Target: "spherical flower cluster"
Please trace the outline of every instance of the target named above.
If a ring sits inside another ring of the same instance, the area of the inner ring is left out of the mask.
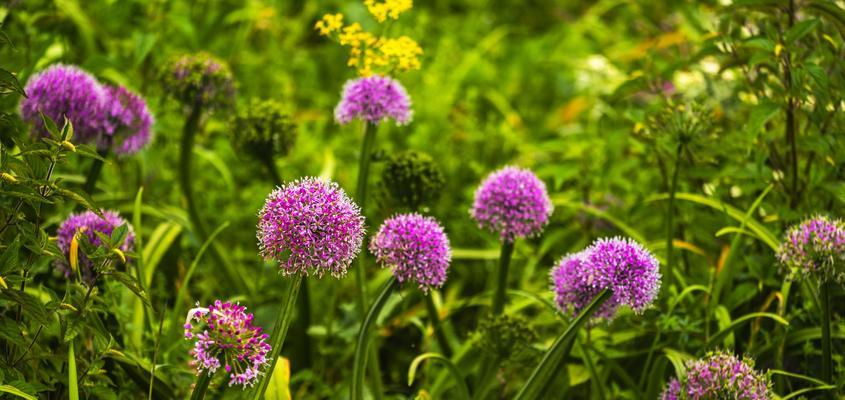
[[[231,103],[234,97],[235,89],[233,78],[228,66],[222,61],[206,53],[198,53],[177,58],[169,64],[162,79],[165,90],[187,106],[199,106],[211,108],[225,107]]]
[[[673,379],[667,386],[661,396],[661,400],[676,400],[680,399],[693,400],[718,399],[756,400],[765,400],[771,397],[770,389],[771,383],[767,375],[754,370],[752,359],[740,359],[733,355],[721,352],[715,352],[702,359],[688,362],[685,375],[681,380]]]
[[[74,127],[74,143],[95,143],[102,149],[112,149],[118,154],[134,154],[150,141],[153,118],[144,99],[123,87],[103,85],[90,75],[77,67],[58,64],[50,67],[30,79],[25,90],[29,96],[21,104],[21,115],[23,119],[32,123],[36,134],[48,135],[38,111],[53,119],[56,124],[61,125],[66,116]]]
[[[72,214],[61,223],[57,231],[57,245],[64,255],[69,259],[71,246],[74,236],[78,233],[85,236],[90,244],[96,247],[103,244],[101,239],[96,233],[98,232],[110,237],[115,228],[125,224],[130,230],[119,248],[125,253],[133,249],[135,236],[131,225],[115,211],[107,210],[101,210],[104,219],[92,211],[88,211],[77,214]],[[77,258],[84,278],[89,279],[93,274],[93,263],[80,251]],[[56,261],[56,267],[63,272],[66,276],[70,276],[71,270],[65,260]]]
[[[545,184],[534,175],[531,171],[514,167],[506,167],[488,175],[476,191],[471,214],[482,229],[486,229],[494,233],[498,233],[502,241],[512,242],[518,238],[538,235],[546,225],[553,210],[553,206],[547,192]]]
[[[253,314],[245,312],[246,308],[238,304],[217,300],[206,308],[198,307],[190,310],[184,326],[186,340],[196,339],[191,353],[194,358],[191,363],[202,373],[214,374],[222,365],[229,377],[229,386],[240,385],[245,388],[254,384],[263,373],[262,369],[269,364],[268,354],[272,347],[267,343],[268,335],[262,332],[262,328],[253,325]],[[201,323],[201,332],[194,333],[194,321]]]
[[[405,89],[398,81],[388,77],[370,76],[371,77],[360,78],[348,81],[344,87],[341,100],[335,110],[335,117],[339,124],[346,124],[356,119],[361,119],[370,123],[376,124],[389,119],[393,119],[397,125],[404,125],[410,122],[412,116],[411,101]]]
[[[395,216],[385,221],[377,233],[372,239],[369,248],[383,267],[391,267],[393,274],[400,283],[408,281],[416,283],[419,288],[425,292],[432,288],[438,288],[442,286],[446,279],[451,256],[449,241],[442,227],[434,218],[413,213]]]
[[[253,99],[247,107],[242,108],[232,120],[231,136],[236,148],[259,158],[272,161],[272,157],[279,157],[287,155],[293,145],[297,134],[295,125],[281,104],[273,100],[263,100]]]
[[[74,128],[74,143],[88,143],[97,140],[106,128],[106,117],[104,103],[106,93],[98,81],[88,73],[74,66],[56,64],[31,77],[25,88],[28,97],[21,102],[20,113],[23,120],[32,123],[35,134],[41,136],[49,135],[38,112],[43,113],[61,127],[66,116]]]
[[[134,154],[141,150],[151,140],[151,129],[153,122],[153,117],[148,108],[145,100],[136,94],[123,87],[113,87],[109,86],[105,88],[106,96],[105,104],[107,120],[106,135],[104,139],[111,143],[111,147],[116,154],[123,155]]]
[[[562,258],[550,274],[551,284],[557,305],[562,311],[577,314],[587,307],[603,289],[610,289],[612,293],[611,297],[603,303],[594,315],[594,318],[612,319],[620,305],[628,306],[638,313],[643,312],[651,304],[658,294],[661,282],[658,262],[652,254],[637,243],[630,239],[614,238],[608,239],[604,238],[596,241],[589,247],[581,252]]]
[[[777,256],[781,263],[789,269],[791,274],[804,277],[811,276],[816,276],[822,279],[834,279],[840,282],[845,282],[845,223],[838,219],[832,219],[825,216],[814,216],[789,229],[783,242],[778,249]]]
[[[441,194],[445,179],[440,169],[430,156],[424,153],[415,151],[406,151],[391,156],[387,161],[381,175],[380,190],[384,198],[390,205],[402,207],[412,210],[416,210],[422,205],[431,202]]]
[[[282,273],[288,275],[298,273],[306,275],[315,273],[320,276],[327,272],[338,278],[344,275],[352,261],[359,252],[363,241],[364,229],[364,219],[359,208],[336,183],[308,177],[287,184],[278,188],[269,195],[259,215],[258,236],[261,253],[265,259],[279,260]]]
[[[519,316],[506,314],[496,315],[492,314],[480,319],[478,329],[478,339],[475,343],[476,347],[506,364],[514,365],[525,361],[537,359],[537,351],[533,346],[537,339],[538,335],[527,319]]]

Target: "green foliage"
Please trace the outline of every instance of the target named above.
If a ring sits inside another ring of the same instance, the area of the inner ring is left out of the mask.
[[[389,26],[389,37],[412,36],[423,48],[421,69],[397,75],[413,101],[414,121],[405,127],[380,124],[373,147],[371,189],[383,200],[367,208],[367,231],[375,232],[385,215],[419,209],[443,222],[453,247],[453,260],[439,306],[442,328],[455,354],[446,360],[430,355],[436,345],[421,295],[409,285],[387,301],[373,331],[386,398],[451,398],[465,390],[455,371],[475,390],[491,354],[514,362],[490,368],[491,394],[513,399],[543,354],[570,324],[553,310],[547,270],[563,255],[580,250],[597,237],[626,235],[643,243],[673,270],[654,307],[639,316],[624,310],[614,321],[585,327],[543,391],[550,398],[652,399],[691,360],[718,348],[755,358],[758,368],[772,371],[775,392],[783,398],[816,397],[845,390],[845,290],[831,287],[834,379],[825,383],[821,377],[821,304],[814,282],[787,282],[773,254],[788,226],[813,213],[845,216],[845,102],[845,10],[840,0],[602,1],[437,0],[417,3]],[[326,12],[341,12],[370,32],[378,27],[361,0],[322,2],[244,1],[122,1],[28,0],[0,4],[0,398],[71,398],[70,366],[75,363],[78,398],[188,398],[196,377],[181,330],[187,308],[219,299],[238,301],[254,312],[256,324],[270,330],[291,282],[258,255],[255,237],[256,214],[273,186],[303,176],[326,176],[353,192],[362,139],[358,125],[340,126],[332,118],[343,83],[357,73],[346,65],[347,50],[318,35],[313,26]],[[105,159],[96,194],[83,190],[86,173],[99,156],[94,146],[75,143],[71,124],[46,120],[49,136],[33,137],[18,111],[29,77],[58,62],[78,65],[106,83],[124,85],[143,95],[156,118],[151,146],[135,156]],[[281,356],[290,359],[290,377],[277,367],[268,392],[279,398],[341,398],[348,394],[354,346],[360,323],[354,276],[308,281],[309,316],[298,306]],[[479,229],[467,215],[477,183],[489,172],[508,163],[532,169],[547,185],[556,208],[542,236],[515,243],[505,317],[484,320],[491,295],[485,290],[498,262],[499,241]],[[57,226],[73,211],[115,209],[134,224],[135,252],[115,252],[127,231],[123,226],[96,247],[80,238],[79,251],[94,262],[97,278],[93,282],[65,275],[54,265],[68,261],[55,242]],[[196,207],[212,234],[204,238],[193,229],[179,185],[180,134],[187,110],[198,104],[215,112],[198,114],[192,176]],[[362,251],[366,287],[371,295],[390,277]],[[217,373],[208,395],[236,399],[245,395]],[[184,61],[178,76],[172,68],[184,54],[195,54]],[[211,259],[221,253],[230,269]],[[248,283],[242,291],[232,272]]]

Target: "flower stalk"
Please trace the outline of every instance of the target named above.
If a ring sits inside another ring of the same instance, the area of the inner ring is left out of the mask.
[[[832,347],[831,336],[831,328],[830,323],[832,316],[830,306],[830,289],[831,283],[829,279],[821,283],[819,293],[822,316],[822,380],[826,383],[833,384],[832,373],[832,356],[831,351]]]
[[[366,356],[367,355],[370,341],[369,333],[372,326],[375,322],[380,312],[393,292],[398,286],[398,281],[395,277],[391,277],[385,285],[381,292],[368,311],[359,331],[354,358],[353,371],[353,380],[350,389],[350,396],[352,400],[362,400],[364,397],[364,390],[363,390],[365,370],[367,361]]]
[[[495,315],[499,315],[503,312],[506,301],[506,295],[508,272],[514,248],[514,243],[506,240],[502,243],[497,274],[496,284],[492,302],[492,313]]]
[[[211,381],[213,377],[212,373],[201,372],[197,377],[197,381],[196,382],[190,398],[192,400],[200,400],[204,399]]]
[[[254,392],[253,399],[258,400],[263,398],[273,374],[277,361],[282,349],[290,323],[291,317],[294,312],[303,277],[300,273],[293,276],[287,295],[280,311],[277,315],[269,342],[271,346],[271,350],[268,359],[269,365],[267,369],[268,372],[259,380]]]

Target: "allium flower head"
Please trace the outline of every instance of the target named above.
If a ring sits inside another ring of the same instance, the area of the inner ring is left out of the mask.
[[[272,347],[267,343],[268,335],[262,332],[262,328],[253,325],[253,314],[245,312],[246,308],[238,304],[217,300],[206,308],[198,307],[190,310],[184,326],[186,340],[196,340],[190,354],[195,358],[191,361],[200,374],[204,372],[212,376],[222,366],[229,377],[229,386],[240,385],[244,387],[251,386],[257,381],[259,376],[264,374],[263,370],[269,363],[268,354]],[[195,322],[199,323],[197,327],[193,326]],[[195,334],[194,329],[201,330]]]
[[[25,88],[28,98],[23,99],[20,106],[20,112],[22,119],[33,124],[34,134],[45,137],[48,133],[42,121],[38,111],[42,112],[60,127],[65,117],[71,122],[74,129],[74,143],[89,143],[97,140],[106,128],[106,118],[104,104],[105,92],[97,80],[91,75],[75,66],[57,64],[51,66],[30,78]]]
[[[589,305],[598,293],[607,288],[612,291],[612,296],[601,305],[594,315],[595,318],[612,319],[620,305],[628,306],[638,313],[642,312],[651,304],[658,294],[661,282],[658,262],[653,255],[633,240],[619,238],[605,239],[596,240],[591,246],[579,253],[562,258],[551,272],[551,285],[554,292],[557,305],[562,311],[577,314]]]
[[[416,210],[422,205],[431,202],[441,194],[445,180],[439,167],[428,154],[412,150],[395,154],[388,159],[381,175],[380,190],[384,198],[390,205],[402,207],[412,210]]]
[[[789,229],[784,240],[778,249],[777,256],[781,263],[789,269],[791,274],[804,277],[814,275],[822,279],[833,279],[845,284],[845,223],[838,219],[832,219],[825,216],[814,216]]]
[[[348,81],[343,88],[342,98],[335,110],[335,118],[339,124],[346,124],[355,119],[360,119],[375,124],[392,118],[398,125],[404,125],[410,122],[412,116],[411,101],[404,87],[397,81],[389,77],[375,76],[369,76]]]
[[[233,78],[228,66],[222,61],[206,53],[198,53],[180,57],[171,62],[164,73],[163,82],[166,91],[173,94],[182,103],[189,106],[198,105],[211,108],[218,108],[231,104],[235,91]]]
[[[262,257],[279,261],[282,273],[288,275],[298,273],[306,275],[315,273],[320,276],[327,272],[338,278],[344,275],[352,261],[359,252],[363,241],[364,229],[364,219],[359,208],[336,183],[308,177],[287,184],[278,188],[269,195],[259,215],[258,235]]]
[[[661,400],[673,400],[677,399],[694,400],[725,399],[748,400],[768,400],[771,396],[770,388],[771,384],[769,377],[765,374],[754,370],[753,359],[741,359],[733,355],[722,352],[715,352],[702,359],[687,362],[685,375],[679,380],[673,379],[665,389],[661,396]]]
[[[246,152],[253,156],[265,159],[270,159],[287,155],[293,145],[297,134],[296,127],[282,105],[274,100],[263,100],[253,99],[247,107],[242,107],[232,121],[231,136],[236,148],[240,151]]]
[[[105,220],[92,211],[88,211],[77,214],[72,214],[61,223],[57,231],[57,245],[66,257],[69,257],[71,243],[75,235],[79,233],[85,236],[90,244],[94,246],[102,246],[102,241],[96,232],[109,236],[118,227],[125,224],[130,229],[120,248],[124,253],[133,250],[135,236],[131,225],[115,211],[101,210]],[[91,278],[93,270],[93,265],[81,251],[78,258],[84,278]],[[56,267],[63,271],[66,276],[70,276],[71,270],[64,260],[56,262]]]
[[[438,288],[442,286],[446,279],[448,267],[451,260],[451,251],[448,238],[439,223],[433,218],[414,213],[398,215],[386,220],[370,243],[369,248],[383,267],[391,267],[393,274],[400,283],[413,282],[426,293],[430,288]]]
[[[545,184],[534,175],[531,171],[509,166],[492,173],[483,181],[476,191],[471,214],[481,227],[499,235],[502,241],[512,242],[517,238],[534,236],[540,233],[546,225],[553,210],[553,206],[547,192]]]
[[[106,135],[110,136],[111,147],[116,154],[125,155],[137,153],[151,140],[151,129],[153,122],[153,117],[148,108],[145,100],[141,97],[122,86],[115,87],[107,85],[106,89],[105,104],[107,119]]]

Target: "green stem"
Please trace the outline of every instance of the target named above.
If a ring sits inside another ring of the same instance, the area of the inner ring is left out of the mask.
[[[502,243],[498,269],[497,274],[496,286],[492,303],[492,311],[493,315],[499,315],[503,312],[506,301],[506,295],[508,271],[513,252],[514,244],[513,242],[506,241]]]
[[[273,374],[276,363],[280,355],[290,323],[290,318],[294,311],[296,302],[303,278],[302,275],[297,274],[291,281],[287,296],[277,317],[269,340],[271,347],[268,357],[269,363],[266,374],[262,376],[255,388],[253,399],[258,400],[263,398]]]
[[[440,319],[439,313],[436,308],[431,294],[425,295],[425,302],[434,333],[436,339],[443,355],[450,359],[452,355],[452,351],[442,326]]]
[[[667,251],[667,261],[665,270],[663,276],[666,281],[663,287],[668,290],[671,285],[674,278],[673,270],[675,265],[674,258],[675,254],[674,249],[674,225],[675,203],[677,189],[681,166],[683,145],[678,143],[674,168],[669,195],[668,203],[667,222],[667,241],[666,245]]]
[[[353,370],[353,380],[350,389],[350,396],[352,400],[361,400],[365,397],[363,390],[365,370],[367,361],[366,358],[370,341],[369,332],[373,324],[376,322],[378,315],[392,293],[394,289],[398,287],[398,282],[395,277],[391,277],[385,285],[381,292],[372,305],[366,315],[360,329],[357,341],[354,359]]]
[[[179,176],[181,189],[186,202],[189,220],[201,243],[208,238],[207,230],[198,211],[193,194],[192,164],[193,150],[196,135],[199,130],[199,124],[203,109],[202,104],[198,102],[191,107],[183,128],[180,152],[180,170]],[[235,268],[230,264],[220,248],[212,243],[211,248],[216,262],[227,276],[229,282],[235,285],[236,289],[241,292],[251,291],[243,278]]]
[[[366,215],[369,172],[377,127],[365,121],[362,122],[363,138],[361,152],[359,159],[359,164],[358,175],[356,185],[356,198],[362,214]],[[363,315],[366,310],[367,299],[368,295],[366,286],[365,269],[365,261],[366,248],[359,257],[357,261],[358,265],[355,272],[356,286],[357,293],[356,300],[356,306],[359,315]],[[381,399],[382,387],[378,357],[377,353],[374,349],[370,354],[369,364],[374,394],[377,400]]]
[[[556,340],[551,347],[546,353],[539,364],[534,370],[520,391],[515,398],[517,400],[532,400],[538,398],[538,395],[548,383],[553,373],[557,371],[558,367],[565,358],[572,346],[575,336],[579,330],[599,308],[605,301],[611,297],[612,293],[609,289],[603,289],[593,300],[572,322],[567,328]]]
[[[494,384],[496,375],[499,369],[498,367],[501,361],[501,357],[494,357],[489,355],[482,358],[482,371],[478,381],[478,385],[474,390],[474,399],[486,399],[489,393],[496,385]]]
[[[827,280],[820,284],[820,303],[822,311],[822,380],[826,383],[833,384],[832,375],[831,337],[831,331],[830,322],[832,317],[830,309],[830,281]]]
[[[366,205],[369,169],[370,165],[372,149],[375,138],[376,131],[375,127],[371,127],[369,122],[363,122],[363,130],[364,136],[361,153],[359,160],[359,166],[356,191],[356,198],[362,214],[366,214]],[[357,305],[359,314],[363,315],[367,302],[367,296],[365,282],[365,272],[364,270],[365,258],[363,253],[358,259],[358,268],[356,269]]]
[[[213,377],[213,374],[210,374],[205,371],[201,371],[197,378],[196,383],[191,395],[191,400],[200,400],[204,399],[208,389],[210,383]]]
[[[83,190],[91,196],[96,188],[96,184],[103,168],[104,162],[99,159],[94,159],[92,164],[87,175]],[[102,150],[98,150],[99,155],[104,158],[107,156],[107,151]]]
[[[79,400],[78,382],[76,361],[74,343],[72,338],[68,343],[68,380],[69,400]]]

